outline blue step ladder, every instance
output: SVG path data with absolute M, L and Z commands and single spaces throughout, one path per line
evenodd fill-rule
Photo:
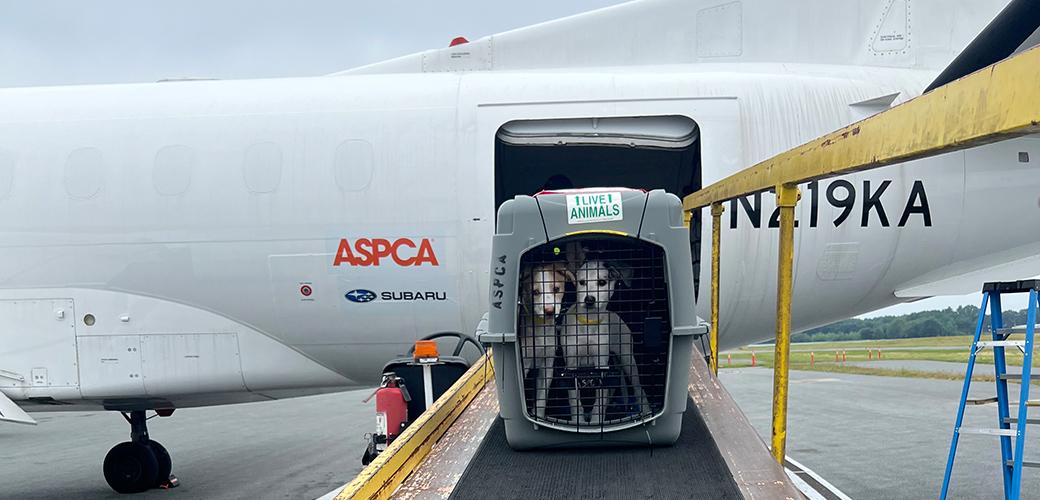
M 1023 462 L 1026 430 L 1026 424 L 1040 424 L 1040 419 L 1027 419 L 1028 406 L 1040 406 L 1037 401 L 1029 401 L 1030 380 L 1036 378 L 1031 374 L 1034 334 L 1036 324 L 1040 279 L 1009 282 L 992 282 L 984 284 L 982 292 L 983 296 L 958 409 L 941 492 L 941 499 L 946 500 L 960 434 L 983 434 L 1000 436 L 1001 464 L 1005 500 L 1019 499 L 1021 490 L 1021 476 L 1023 467 L 1040 467 L 1040 463 Z M 988 347 L 993 349 L 996 387 L 996 397 L 981 399 L 969 399 L 968 395 L 977 354 Z M 1029 293 L 1027 322 L 1024 327 L 1008 328 L 1003 327 L 1001 311 L 1001 294 Z M 962 426 L 966 404 L 979 405 L 997 402 L 999 428 L 966 428 Z M 1005 351 L 1007 347 L 1019 348 L 1024 354 L 1024 358 L 1021 375 L 1007 373 Z M 1009 407 L 1008 380 L 1020 380 L 1021 386 L 1018 402 L 1017 417 L 1011 417 Z M 990 320 L 991 340 L 980 340 L 988 303 L 990 310 Z M 1025 332 L 1025 340 L 1009 340 L 1011 334 Z M 1012 437 L 1015 441 L 1012 449 Z

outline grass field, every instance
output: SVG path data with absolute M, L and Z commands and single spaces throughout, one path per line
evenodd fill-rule
M 852 362 L 877 360 L 879 351 L 881 360 L 922 360 L 967 363 L 972 336 L 953 336 L 887 340 L 808 343 L 791 344 L 791 369 L 860 374 L 960 380 L 964 377 L 955 373 L 890 369 L 870 367 L 852 366 Z M 774 354 L 772 345 L 756 345 L 722 353 L 720 366 L 724 368 L 731 367 L 749 366 L 754 351 L 756 365 L 771 367 Z M 1009 365 L 1019 366 L 1023 365 L 1023 354 L 1015 348 L 1007 348 L 1006 359 Z M 977 363 L 993 364 L 993 353 L 991 349 L 986 349 L 977 355 Z M 976 375 L 972 379 L 982 381 L 993 381 L 993 375 Z M 1032 366 L 1040 366 L 1040 362 L 1035 358 Z M 1012 336 L 1011 339 L 1021 339 L 1021 336 Z

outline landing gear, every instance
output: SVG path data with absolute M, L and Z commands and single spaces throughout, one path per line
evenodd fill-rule
M 177 487 L 177 480 L 172 474 L 172 460 L 170 455 L 166 449 L 159 443 L 149 439 L 149 445 L 157 460 L 158 467 L 156 487 L 161 488 Z
M 145 414 L 143 410 L 130 411 L 129 418 L 124 412 L 124 416 L 131 426 L 131 440 L 117 445 L 110 450 L 106 456 L 103 468 L 105 479 L 114 490 L 120 493 L 136 493 L 145 491 L 151 488 L 169 488 L 178 486 L 177 480 L 171 473 L 172 463 L 169 453 L 162 445 L 149 439 Z
M 120 493 L 133 493 L 142 492 L 156 485 L 158 474 L 158 460 L 149 445 L 133 442 L 123 442 L 112 448 L 106 456 L 103 469 L 106 480 L 113 489 Z

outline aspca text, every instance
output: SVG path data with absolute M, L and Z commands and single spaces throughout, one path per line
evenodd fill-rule
M 410 238 L 399 238 L 393 241 L 382 238 L 358 238 L 352 243 L 347 239 L 341 239 L 333 261 L 333 266 L 349 265 L 354 266 L 379 266 L 382 260 L 388 258 L 396 265 L 402 267 L 439 266 L 439 262 L 429 239 L 424 237 L 418 244 Z

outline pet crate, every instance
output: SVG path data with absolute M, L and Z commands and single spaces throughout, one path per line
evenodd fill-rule
M 488 331 L 480 339 L 493 347 L 499 402 L 509 444 L 516 449 L 564 446 L 638 444 L 672 444 L 678 437 L 687 401 L 687 380 L 693 338 L 708 331 L 695 314 L 689 231 L 683 225 L 680 199 L 661 190 L 646 191 L 618 188 L 596 188 L 545 192 L 532 196 L 519 196 L 501 205 L 493 244 Z

